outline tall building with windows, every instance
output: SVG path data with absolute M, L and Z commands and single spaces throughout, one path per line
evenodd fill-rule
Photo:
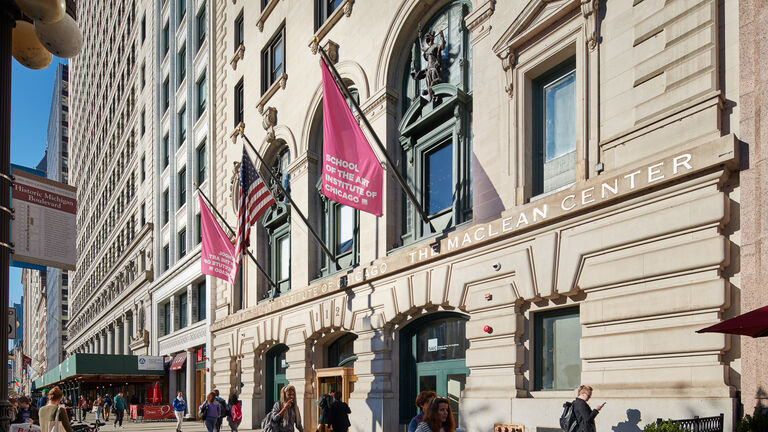
M 152 303 L 152 346 L 154 354 L 172 357 L 168 385 L 169 395 L 181 391 L 188 396 L 190 405 L 201 404 L 210 385 L 210 374 L 206 373 L 209 348 L 209 295 L 205 276 L 200 273 L 201 231 L 197 187 L 210 197 L 212 188 L 209 174 L 211 113 L 208 79 L 210 75 L 210 18 L 213 1 L 195 0 L 168 0 L 155 2 L 151 14 L 147 15 L 158 32 L 154 42 L 155 56 L 149 73 L 157 77 L 157 91 L 151 112 L 153 133 L 157 138 L 151 165 L 146 166 L 156 180 L 151 193 L 156 204 L 153 222 L 155 279 L 150 292 Z
M 212 196 L 227 220 L 233 224 L 237 213 L 238 165 L 244 144 L 238 133 L 241 128 L 267 162 L 256 166 L 266 180 L 271 169 L 327 244 L 340 269 L 324 256 L 292 206 L 282 196 L 252 231 L 249 247 L 268 275 L 247 260 L 234 285 L 215 280 L 212 309 L 213 383 L 223 394 L 240 393 L 246 427 L 256 427 L 287 384 L 294 385 L 305 429 L 316 427 L 318 397 L 335 388 L 352 407 L 352 430 L 401 431 L 416 413 L 414 399 L 421 390 L 432 390 L 449 400 L 458 424 L 468 430 L 491 430 L 495 424 L 523 424 L 527 430 L 556 427 L 563 400 L 573 399 L 580 383 L 594 386 L 593 399 L 610 402 L 597 419 L 599 432 L 638 419 L 724 415 L 727 430 L 740 411 L 741 339 L 721 334 L 696 334 L 697 330 L 741 312 L 737 294 L 742 285 L 739 249 L 742 217 L 739 148 L 740 112 L 739 1 L 698 0 L 680 7 L 673 2 L 403 0 L 399 2 L 265 0 L 259 1 L 215 2 L 212 39 L 213 135 Z M 324 48 L 397 167 L 386 167 L 383 217 L 377 218 L 326 200 L 319 191 L 322 156 L 322 97 L 319 46 Z M 389 171 L 401 171 L 428 217 L 423 221 Z
M 52 98 L 48 124 L 46 154 L 46 177 L 52 180 L 68 184 L 69 176 L 69 69 L 67 64 L 59 63 L 56 68 Z M 57 366 L 66 356 L 65 346 L 68 338 L 66 328 L 69 316 L 69 305 L 68 298 L 69 294 L 68 271 L 48 266 L 46 280 L 47 287 L 46 292 L 47 313 L 46 318 L 46 330 L 47 338 L 45 346 L 46 350 L 47 369 L 51 369 Z
M 24 301 L 24 309 L 28 312 L 24 314 L 23 339 L 24 354 L 31 358 L 32 378 L 36 378 L 41 375 L 47 370 L 46 347 L 46 319 L 47 315 L 46 308 L 46 272 L 25 268 L 21 271 L 21 279 Z

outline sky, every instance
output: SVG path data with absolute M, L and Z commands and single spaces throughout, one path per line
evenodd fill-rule
M 11 163 L 35 168 L 45 153 L 48 120 L 52 97 L 56 67 L 57 63 L 66 63 L 66 59 L 53 58 L 52 64 L 42 70 L 31 70 L 21 65 L 14 59 L 12 64 L 11 123 Z M 10 290 L 9 305 L 20 302 L 22 294 L 21 277 L 21 269 L 11 266 L 9 284 Z

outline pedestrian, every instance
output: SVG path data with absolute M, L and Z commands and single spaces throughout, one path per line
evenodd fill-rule
M 573 402 L 573 408 L 578 426 L 577 427 L 576 432 L 595 432 L 596 428 L 595 423 L 595 418 L 598 414 L 605 404 L 605 402 L 592 410 L 587 402 L 590 400 L 593 390 L 592 386 L 582 385 L 577 389 L 577 397 Z
M 80 412 L 80 421 L 85 421 L 89 407 L 89 402 L 86 396 L 85 395 L 81 395 L 78 403 L 78 407 Z
M 11 422 L 11 424 L 24 424 L 31 423 L 39 426 L 39 417 L 38 408 L 31 406 L 31 401 L 27 396 L 23 396 L 18 399 L 18 406 L 15 417 Z
M 53 387 L 48 394 L 47 399 L 48 401 L 46 405 L 39 410 L 39 414 L 40 426 L 42 431 L 50 431 L 58 422 L 59 430 L 62 428 L 67 432 L 73 432 L 69 419 L 65 412 L 65 409 L 61 408 L 60 404 L 62 400 L 63 394 L 59 387 Z
M 214 389 L 215 398 L 216 402 L 221 406 L 221 410 L 220 415 L 217 421 L 216 426 L 215 432 L 220 432 L 223 421 L 223 419 L 229 415 L 227 408 L 227 404 L 225 400 L 221 397 L 218 389 Z
M 72 420 L 73 422 L 75 412 L 74 408 L 74 404 L 68 395 L 64 397 L 64 403 L 63 401 L 66 411 L 66 412 L 71 422 Z
M 174 409 L 174 413 L 177 420 L 176 431 L 179 432 L 182 430 L 182 424 L 184 415 L 186 408 L 186 403 L 183 397 L 183 392 L 179 391 L 176 398 L 174 399 L 172 404 Z
M 48 393 L 48 389 L 43 389 L 42 391 L 42 395 L 40 399 L 38 399 L 37 406 L 38 410 L 39 410 L 48 403 L 48 399 L 47 395 Z
M 227 405 L 228 416 L 227 417 L 229 426 L 232 432 L 237 432 L 240 424 L 242 420 L 242 407 L 240 402 L 236 393 L 232 393 L 229 398 Z
M 333 395 L 334 390 L 330 389 L 329 393 L 322 395 L 319 399 L 317 403 L 320 410 L 318 421 L 317 432 L 329 432 L 328 425 L 329 424 L 328 417 L 328 410 L 333 401 Z
M 422 422 L 425 414 L 432 400 L 438 396 L 434 391 L 423 391 L 418 394 L 416 398 L 415 403 L 419 411 L 417 415 L 413 417 L 409 424 L 408 428 L 408 432 L 415 432 L 418 424 Z
M 455 432 L 455 424 L 449 400 L 441 397 L 436 397 L 430 404 L 424 416 L 423 420 L 417 427 L 416 432 Z
M 337 390 L 333 395 L 334 399 L 329 408 L 327 422 L 331 425 L 333 432 L 347 432 L 351 424 L 349 420 L 349 415 L 351 411 L 349 407 L 345 402 L 341 401 L 342 394 Z
M 114 400 L 115 420 L 113 425 L 116 429 L 118 427 L 118 423 L 121 430 L 123 427 L 122 423 L 125 411 L 127 408 L 127 404 L 123 396 L 123 392 L 119 392 L 115 397 Z
M 102 412 L 104 419 L 105 423 L 109 421 L 110 414 L 110 411 L 113 405 L 113 402 L 109 395 L 110 394 L 105 394 L 104 398 L 103 399 L 103 408 Z
M 223 408 L 216 400 L 216 396 L 214 392 L 210 392 L 207 396 L 206 400 L 198 409 L 200 416 L 204 421 L 207 432 L 214 432 Z
M 16 397 L 12 396 L 8 398 L 9 405 L 9 417 L 11 418 L 15 418 L 18 410 L 18 402 Z
M 272 409 L 267 415 L 262 423 L 262 429 L 266 430 L 268 426 L 272 432 L 293 432 L 296 428 L 299 432 L 303 432 L 303 425 L 298 407 L 296 404 L 296 393 L 294 385 L 287 385 L 281 389 L 280 400 L 275 403 Z
M 95 421 L 98 425 L 100 423 L 103 413 L 103 406 L 104 402 L 102 396 L 100 395 L 99 394 L 93 404 L 93 412 L 95 413 L 96 417 Z

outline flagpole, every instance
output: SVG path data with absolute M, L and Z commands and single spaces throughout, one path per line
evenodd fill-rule
M 405 179 L 400 172 L 376 133 L 372 127 L 355 99 L 349 91 L 338 72 L 325 51 L 318 43 L 318 50 L 332 74 L 337 85 L 348 101 L 353 104 L 356 111 L 373 138 L 395 177 L 411 202 L 417 210 L 423 222 L 429 225 L 432 232 L 437 232 L 431 221 L 419 202 L 415 194 L 407 184 Z
M 292 208 L 303 222 L 311 234 L 318 243 L 329 258 L 335 265 L 337 270 L 341 269 L 339 264 L 336 258 L 321 239 L 309 222 L 305 216 L 300 210 L 287 191 L 283 187 L 281 183 L 269 167 L 260 154 L 250 141 L 241 128 L 240 127 L 239 133 L 255 154 L 259 160 L 268 169 L 266 169 L 274 183 L 280 190 L 292 206 Z
M 203 197 L 210 207 L 224 224 L 233 236 L 235 232 L 220 213 L 209 199 L 198 186 L 197 190 L 201 197 Z M 278 287 L 272 280 L 268 273 L 266 272 L 253 255 L 250 250 L 246 247 L 245 249 L 249 256 L 260 271 L 267 279 L 270 285 L 276 288 Z

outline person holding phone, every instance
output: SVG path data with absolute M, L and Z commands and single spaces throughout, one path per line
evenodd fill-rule
M 267 416 L 262 424 L 262 428 L 266 429 L 267 426 L 271 427 L 271 432 L 293 432 L 296 430 L 303 432 L 303 425 L 298 407 L 296 403 L 296 393 L 294 385 L 287 385 L 281 389 L 280 400 L 275 403 L 271 411 Z
M 573 407 L 576 417 L 578 426 L 575 432 L 596 432 L 595 418 L 604 406 L 605 402 L 593 409 L 587 403 L 591 397 L 593 390 L 592 386 L 582 385 L 577 389 L 577 397 L 573 402 Z

